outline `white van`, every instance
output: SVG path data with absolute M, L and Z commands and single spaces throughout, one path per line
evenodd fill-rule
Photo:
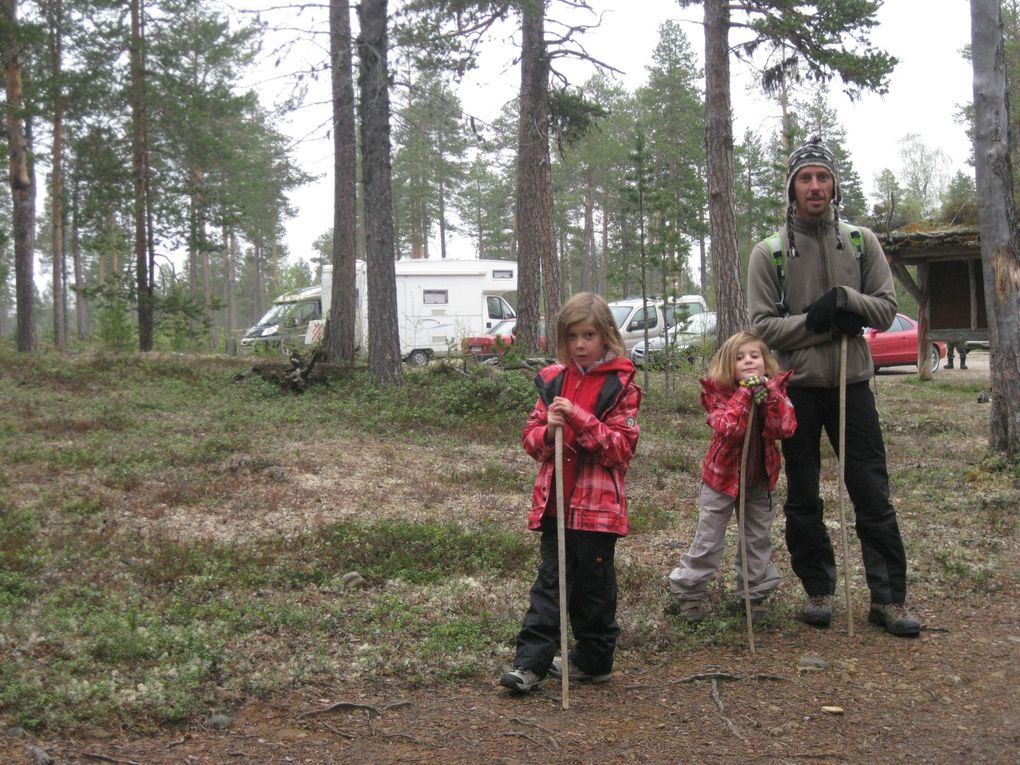
M 420 260 L 395 261 L 397 316 L 401 356 L 411 364 L 422 365 L 432 358 L 459 352 L 462 338 L 487 333 L 499 322 L 517 317 L 508 298 L 515 299 L 517 284 L 517 263 L 513 261 L 477 259 L 469 260 Z M 332 265 L 323 265 L 321 285 L 279 297 L 270 311 L 241 341 L 242 353 L 250 353 L 258 346 L 302 348 L 309 320 L 299 327 L 296 319 L 286 324 L 289 333 L 285 336 L 279 331 L 285 327 L 274 321 L 276 313 L 291 315 L 294 296 L 300 294 L 302 301 L 320 305 L 318 319 L 325 319 L 331 304 Z M 365 262 L 358 260 L 355 267 L 355 281 L 357 306 L 355 314 L 355 344 L 367 350 L 368 320 L 367 270 Z
M 609 307 L 623 338 L 625 346 L 628 352 L 640 341 L 644 340 L 646 327 L 649 338 L 658 336 L 665 329 L 665 319 L 661 308 L 652 299 L 631 298 L 609 303 Z
M 619 328 L 628 352 L 638 343 L 645 340 L 645 327 L 647 326 L 649 339 L 657 337 L 667 329 L 693 315 L 707 311 L 707 304 L 701 295 L 683 295 L 665 300 L 657 297 L 641 298 L 630 298 L 609 303 L 615 322 Z

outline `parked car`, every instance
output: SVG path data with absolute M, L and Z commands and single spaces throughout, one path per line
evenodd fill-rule
M 486 361 L 500 358 L 505 354 L 516 340 L 516 319 L 509 319 L 501 322 L 494 327 L 491 333 L 467 337 L 462 342 L 462 348 L 465 353 L 470 354 L 478 361 Z M 545 350 L 545 335 L 544 320 L 539 319 L 540 347 Z
M 657 337 L 684 318 L 705 312 L 707 308 L 704 298 L 699 295 L 683 295 L 667 300 L 655 297 L 644 298 L 636 297 L 610 302 L 609 306 L 628 352 L 639 342 L 644 342 L 646 326 L 649 338 Z
M 717 317 L 716 312 L 702 312 L 689 317 L 683 323 L 669 329 L 667 333 L 650 339 L 647 349 L 643 340 L 639 342 L 631 349 L 630 356 L 635 365 L 642 366 L 646 360 L 651 364 L 661 363 L 665 356 L 667 348 L 678 358 L 693 363 L 698 356 L 708 356 L 714 352 Z
M 516 326 L 516 319 L 507 319 L 494 326 L 490 333 L 466 337 L 462 342 L 463 352 L 471 354 L 479 361 L 502 356 L 514 341 L 513 331 Z
M 866 327 L 864 335 L 870 349 L 875 371 L 882 367 L 908 365 L 916 365 L 918 356 L 918 322 L 904 314 L 898 312 L 890 326 L 885 331 Z M 935 373 L 940 367 L 941 359 L 946 357 L 947 349 L 944 343 L 937 341 L 931 343 L 926 356 L 931 371 Z

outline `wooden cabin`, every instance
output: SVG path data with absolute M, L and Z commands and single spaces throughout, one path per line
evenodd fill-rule
M 926 359 L 929 341 L 938 340 L 946 342 L 988 342 L 989 336 L 985 304 L 979 231 L 974 227 L 955 227 L 951 229 L 932 231 L 895 231 L 879 238 L 895 277 L 917 301 L 919 328 L 919 359 Z M 927 364 L 918 363 L 923 377 L 927 377 Z M 916 281 L 906 268 L 916 266 Z

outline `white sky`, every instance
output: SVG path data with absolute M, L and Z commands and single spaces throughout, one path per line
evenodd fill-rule
M 971 69 L 959 51 L 970 42 L 969 0 L 887 0 L 879 13 L 880 26 L 873 31 L 872 41 L 899 59 L 887 96 L 866 95 L 853 104 L 834 85 L 832 102 L 847 133 L 849 152 L 868 194 L 876 174 L 885 168 L 899 170 L 899 141 L 906 133 L 916 133 L 929 148 L 941 148 L 950 159 L 950 176 L 958 170 L 972 172 L 966 163 L 970 149 L 963 127 L 954 120 L 959 105 L 972 100 Z M 623 84 L 631 90 L 643 84 L 661 23 L 669 19 L 689 19 L 683 27 L 699 60 L 703 59 L 704 46 L 700 7 L 681 11 L 674 0 L 591 0 L 591 6 L 606 12 L 602 29 L 587 33 L 582 41 L 590 54 L 624 71 Z M 332 225 L 332 146 L 322 130 L 316 139 L 303 141 L 296 156 L 304 170 L 322 178 L 292 194 L 292 203 L 300 213 L 287 224 L 286 240 L 293 255 L 308 258 L 313 241 Z M 519 89 L 519 69 L 512 64 L 515 52 L 508 38 L 484 56 L 481 71 L 472 75 L 459 90 L 465 113 L 491 121 Z M 731 69 L 736 139 L 748 127 L 760 133 L 772 133 L 779 121 L 779 106 L 753 94 L 755 89 L 748 66 L 732 60 Z M 311 129 L 328 122 L 329 77 L 323 77 L 309 98 L 325 103 L 318 107 L 301 110 L 287 129 L 295 138 L 306 137 Z M 451 257 L 472 257 L 469 245 L 455 236 L 450 243 Z M 593 70 L 580 64 L 571 76 L 575 83 L 585 82 Z M 308 53 L 308 60 L 321 60 L 321 49 Z M 272 98 L 272 86 L 262 90 Z

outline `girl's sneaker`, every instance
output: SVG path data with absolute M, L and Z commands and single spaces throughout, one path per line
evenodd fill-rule
M 510 689 L 521 693 L 531 691 L 542 683 L 544 679 L 531 670 L 519 667 L 515 667 L 502 675 L 499 681 L 501 685 Z
M 673 599 L 671 603 L 666 607 L 665 612 L 667 615 L 678 616 L 685 621 L 694 624 L 701 622 L 709 615 L 702 600 L 698 599 L 693 600 L 687 599 L 683 600 Z
M 591 683 L 598 684 L 607 682 L 611 679 L 612 672 L 601 674 L 591 674 L 579 668 L 571 661 L 569 664 L 569 679 L 582 683 Z M 562 677 L 562 657 L 555 657 L 550 666 L 548 672 L 549 676 L 556 678 Z

